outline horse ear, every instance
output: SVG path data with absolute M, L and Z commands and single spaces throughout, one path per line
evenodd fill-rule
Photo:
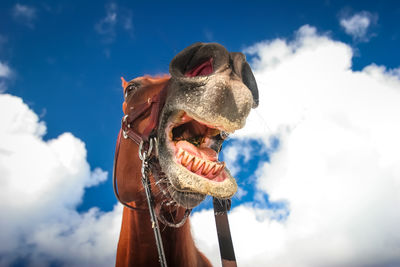
M 128 82 L 126 82 L 126 80 L 122 77 L 121 76 L 122 86 L 124 91 L 127 86 L 128 84 Z

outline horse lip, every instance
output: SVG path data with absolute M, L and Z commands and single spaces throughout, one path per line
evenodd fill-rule
M 169 122 L 167 126 L 167 129 L 171 129 L 193 120 L 197 121 L 196 122 L 205 126 L 212 129 L 216 129 L 222 132 L 226 132 L 228 134 L 232 134 L 235 132 L 233 131 L 226 130 L 228 129 L 222 125 L 214 125 L 213 123 L 209 122 L 208 122 L 194 114 L 188 112 L 183 110 L 182 110 L 177 114 L 179 114 L 176 118 Z

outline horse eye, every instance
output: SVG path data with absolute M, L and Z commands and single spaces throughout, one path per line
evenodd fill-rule
M 137 84 L 131 84 L 127 86 L 125 90 L 125 97 L 126 99 L 129 95 L 130 94 L 134 91 L 138 89 L 139 85 Z

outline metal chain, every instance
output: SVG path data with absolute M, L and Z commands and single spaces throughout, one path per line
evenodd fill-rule
M 148 176 L 150 172 L 149 164 L 149 160 L 153 147 L 154 142 L 152 137 L 149 142 L 147 151 L 144 147 L 144 142 L 142 141 L 139 146 L 139 157 L 142 161 L 142 166 L 141 170 L 142 176 L 142 183 L 145 189 L 148 206 L 151 219 L 152 226 L 156 241 L 159 258 L 160 266 L 163 267 L 167 267 L 167 265 L 161 236 L 158 221 L 156 217 L 155 211 L 154 209 L 153 200 L 150 187 L 150 182 Z
M 169 206 L 163 202 L 162 202 L 160 206 L 160 212 L 158 213 L 158 217 L 159 219 L 163 224 L 173 228 L 179 228 L 183 226 L 184 225 L 192 210 L 190 209 L 186 209 L 184 214 L 182 218 L 179 222 L 170 222 L 162 215 L 161 210 L 164 205 Z

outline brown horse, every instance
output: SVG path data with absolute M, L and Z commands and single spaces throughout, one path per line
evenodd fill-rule
M 223 162 L 218 161 L 218 153 L 227 134 L 243 127 L 250 108 L 258 106 L 258 90 L 253 74 L 242 53 L 229 53 L 222 45 L 197 43 L 181 51 L 170 63 L 170 76 L 154 78 L 146 76 L 134 79 L 129 82 L 123 80 L 124 96 L 123 110 L 125 114 L 125 130 L 140 136 L 139 140 L 155 137 L 157 141 L 149 163 L 151 171 L 149 176 L 153 198 L 153 204 L 160 222 L 161 234 L 168 266 L 211 266 L 210 262 L 196 247 L 192 237 L 188 220 L 180 228 L 169 226 L 179 226 L 178 221 L 184 220 L 189 210 L 196 206 L 208 195 L 221 199 L 230 199 L 238 189 L 236 183 Z M 141 171 L 142 163 L 138 156 L 139 149 L 136 138 L 119 138 L 118 147 L 116 154 L 115 175 L 118 179 L 118 191 L 120 200 L 133 206 L 136 210 L 124 207 L 121 231 L 117 251 L 116 266 L 159 266 L 158 255 L 145 193 L 141 181 L 142 176 Z

